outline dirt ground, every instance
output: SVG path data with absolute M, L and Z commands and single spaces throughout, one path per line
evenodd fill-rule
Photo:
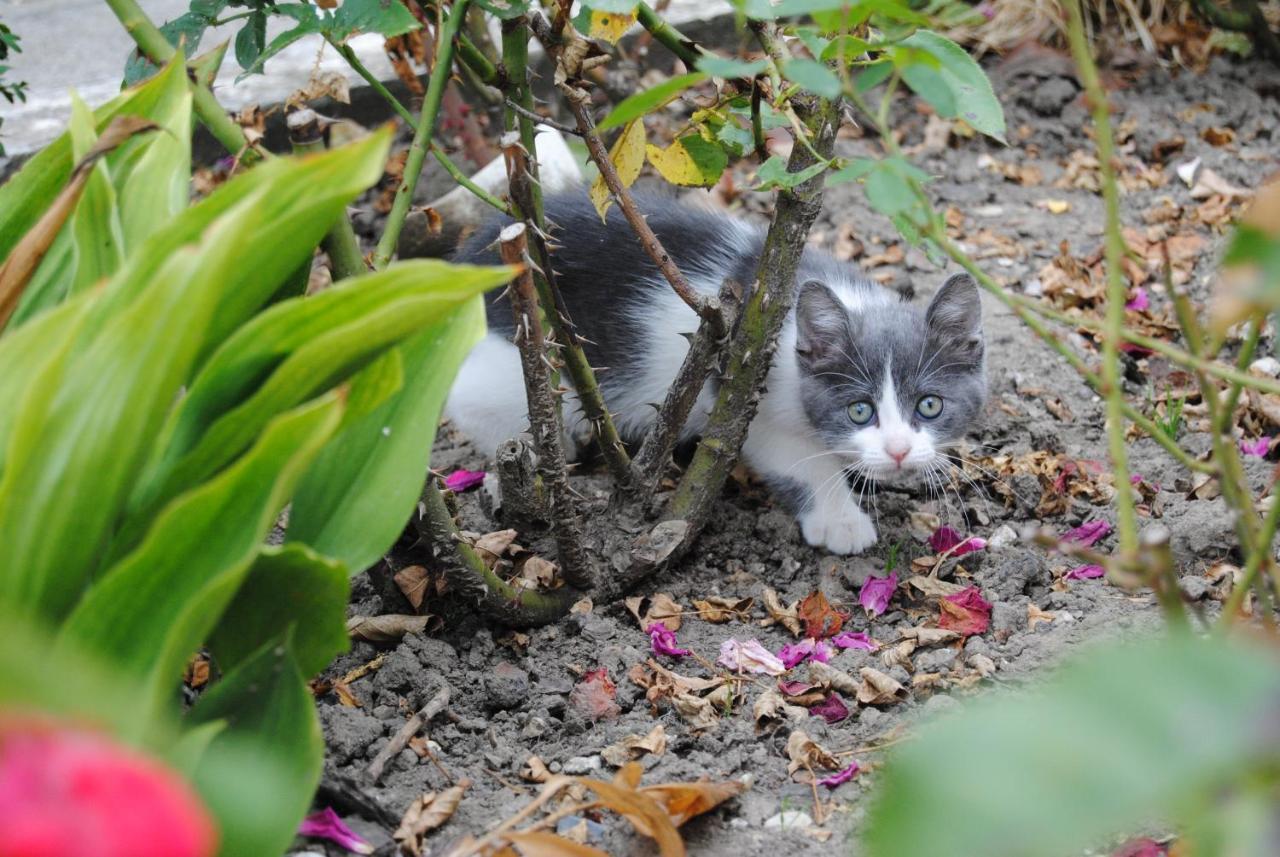
M 685 608 L 712 595 L 753 600 L 749 620 L 716 624 L 686 614 L 678 640 L 710 664 L 727 638 L 757 639 L 772 652 L 796 640 L 779 625 L 764 627 L 763 588 L 772 587 L 788 605 L 817 589 L 851 615 L 845 626 L 884 644 L 883 653 L 843 650 L 830 663 L 848 674 L 871 664 L 899 680 L 909 693 L 892 705 L 854 705 L 848 718 L 830 725 L 816 715 L 758 730 L 752 704 L 776 680 L 756 675 L 712 728 L 696 731 L 665 700 L 652 705 L 627 673 L 651 658 L 687 677 L 713 675 L 702 662 L 652 656 L 649 637 L 623 605 L 601 605 L 520 638 L 480 620 L 452 615 L 443 629 L 386 647 L 360 642 L 327 673 L 335 678 L 385 653 L 380 668 L 350 684 L 357 708 L 328 693 L 318 701 L 329 752 L 319 805 L 332 804 L 384 854 L 392 853 L 391 826 L 412 800 L 467 778 L 471 784 L 452 819 L 426 841 L 435 854 L 465 834 L 477 835 L 509 817 L 538 790 L 520 772 L 535 754 L 553 772 L 612 777 L 608 746 L 664 725 L 666 752 L 641 756 L 645 782 L 742 779 L 751 782 L 748 791 L 682 828 L 692 854 L 729 855 L 849 853 L 876 787 L 876 767 L 886 753 L 869 747 L 990 688 L 1025 684 L 1084 643 L 1152 629 L 1160 620 L 1149 592 L 1128 593 L 1100 579 L 1061 581 L 1061 573 L 1078 564 L 1019 542 L 1016 534 L 1037 523 L 1061 532 L 1089 521 L 1111 520 L 1100 402 L 1060 358 L 985 295 L 991 403 L 967 453 L 1000 477 L 975 471 L 941 499 L 911 490 L 880 490 L 875 504 L 881 543 L 865 557 L 836 558 L 802 544 L 794 521 L 755 486 L 733 482 L 697 547 L 677 567 L 644 584 L 638 595 L 668 594 Z M 988 65 L 1010 125 L 1008 149 L 976 137 L 926 141 L 927 116 L 908 100 L 897 107 L 904 147 L 920 147 L 915 161 L 936 176 L 933 195 L 984 268 L 1014 290 L 1036 296 L 1051 286 L 1044 272 L 1068 241 L 1071 255 L 1084 259 L 1102 244 L 1103 200 L 1088 186 L 1086 111 L 1065 57 L 1040 49 Z M 1197 235 L 1202 240 L 1181 266 L 1202 299 L 1223 246 L 1223 228 L 1174 171 L 1195 157 L 1232 185 L 1255 186 L 1280 166 L 1280 74 L 1272 67 L 1218 60 L 1202 76 L 1140 65 L 1111 71 L 1126 168 L 1125 221 L 1145 235 Z M 911 560 L 932 553 L 909 527 L 911 512 L 931 512 L 964 534 L 988 538 L 989 548 L 943 565 L 942 578 L 976 584 L 993 607 L 990 630 L 958 643 L 917 649 L 908 661 L 889 668 L 882 657 L 909 630 L 938 618 L 937 601 L 899 592 L 888 612 L 869 621 L 856 600 L 867 574 L 883 574 L 892 544 L 898 544 L 898 573 L 907 577 Z M 1143 477 L 1145 523 L 1169 527 L 1186 597 L 1208 613 L 1216 609 L 1215 563 L 1232 558 L 1230 524 L 1221 501 L 1196 498 L 1187 474 L 1150 439 L 1130 443 L 1133 472 Z M 946 274 L 915 249 L 899 255 L 892 225 L 869 211 L 856 184 L 830 189 L 813 241 L 868 266 L 871 273 L 925 301 Z M 795 728 L 864 771 L 838 788 L 817 787 L 828 817 L 816 825 L 813 787 L 788 776 L 785 745 Z M 448 709 L 424 730 L 431 756 L 404 749 L 374 786 L 364 769 L 408 717 L 445 685 L 451 693 Z M 617 815 L 586 819 L 587 842 L 617 855 L 656 853 Z M 585 672 L 604 668 L 616 686 L 616 710 L 594 720 L 574 692 Z M 1139 400 L 1179 380 L 1160 360 L 1126 356 L 1126 379 Z M 485 455 L 444 430 L 432 465 L 441 471 L 486 468 Z M 363 577 L 356 584 L 352 615 L 396 612 Z M 464 524 L 479 533 L 503 528 L 484 516 L 475 492 L 461 496 Z M 606 504 L 607 480 L 588 472 L 575 480 L 590 511 Z M 1181 441 L 1195 452 L 1208 448 L 1190 405 Z M 850 135 L 839 143 L 841 155 L 872 154 L 875 140 Z M 1273 464 L 1253 456 L 1246 460 L 1257 491 Z M 1096 349 L 1076 332 L 1063 332 L 1064 342 L 1096 361 Z M 1168 307 L 1164 296 L 1148 284 L 1152 313 Z M 583 819 L 569 818 L 561 828 L 582 827 Z M 1258 354 L 1273 353 L 1270 335 Z M 1229 142 L 1213 129 L 1233 129 Z

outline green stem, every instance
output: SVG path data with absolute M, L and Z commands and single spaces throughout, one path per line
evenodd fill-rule
M 640 2 L 635 9 L 637 21 L 644 28 L 658 41 L 673 53 L 692 70 L 703 53 L 698 44 L 661 18 L 654 9 L 644 2 Z
M 266 157 L 262 152 L 250 145 L 241 128 L 225 111 L 207 87 L 198 84 L 192 88 L 194 109 L 199 119 L 229 152 L 247 165 Z M 177 52 L 134 0 L 106 0 L 107 4 L 143 55 L 158 65 L 166 64 Z
M 466 34 L 459 34 L 457 41 L 457 47 L 459 59 L 476 74 L 479 79 L 487 85 L 501 88 L 501 77 L 497 68 L 484 53 Z
M 1124 555 L 1132 556 L 1138 548 L 1137 516 L 1132 493 L 1129 489 L 1129 467 L 1125 445 L 1124 392 L 1121 385 L 1119 351 L 1123 339 L 1126 292 L 1121 265 L 1125 255 L 1125 245 L 1122 237 L 1114 159 L 1114 142 L 1109 119 L 1109 104 L 1099 78 L 1084 31 L 1080 0 L 1067 2 L 1068 16 L 1068 40 L 1087 98 L 1094 123 L 1105 210 L 1105 255 L 1107 296 L 1101 372 L 1106 403 L 1108 444 L 1117 490 L 1117 523 L 1119 546 Z
M 1265 321 L 1265 316 L 1257 316 L 1250 321 L 1250 326 L 1237 358 L 1236 368 L 1239 372 L 1246 373 L 1255 353 Z M 1240 395 L 1245 385 L 1237 381 L 1232 381 L 1228 390 L 1222 413 L 1226 420 L 1224 424 L 1217 427 L 1218 432 L 1229 432 L 1231 418 L 1238 404 Z
M 436 38 L 436 54 L 421 112 L 407 158 L 401 184 L 397 190 L 385 228 L 373 257 L 373 264 L 376 271 L 385 268 L 393 255 L 416 189 L 434 130 L 445 86 L 451 76 L 454 38 L 465 15 L 469 0 L 456 0 Z

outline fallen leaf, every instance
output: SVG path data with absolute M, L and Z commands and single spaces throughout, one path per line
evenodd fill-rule
M 576 778 L 576 782 L 593 792 L 600 804 L 626 818 L 639 833 L 655 840 L 662 857 L 683 857 L 685 850 L 682 840 L 665 808 L 651 797 L 632 788 L 625 788 L 610 782 L 585 778 Z
M 719 722 L 719 712 L 710 700 L 690 694 L 680 694 L 671 697 L 671 705 L 694 732 L 711 729 L 717 726 Z
M 723 641 L 716 663 L 731 671 L 770 675 L 776 676 L 785 672 L 786 668 L 778 658 L 767 650 L 756 640 L 741 642 L 734 638 Z
M 652 659 L 648 659 L 646 663 L 633 665 L 628 672 L 628 678 L 635 684 L 646 690 L 646 699 L 652 704 L 662 699 L 688 694 L 692 695 L 715 689 L 724 684 L 726 680 L 719 676 L 707 679 L 684 676 L 667 669 Z
M 700 618 L 714 624 L 722 624 L 733 620 L 750 621 L 750 611 L 754 603 L 754 598 L 742 598 L 738 599 L 721 596 L 710 596 L 705 599 L 693 601 L 693 605 Z
M 775 623 L 780 624 L 795 636 L 801 636 L 801 626 L 798 614 L 798 603 L 793 604 L 788 607 L 783 605 L 777 593 L 774 589 L 766 587 L 763 592 L 763 601 L 769 616 L 767 620 L 762 620 L 760 624 L 766 627 Z
M 774 728 L 787 721 L 800 722 L 807 718 L 809 712 L 801 706 L 789 704 L 781 693 L 771 688 L 763 692 L 753 705 L 752 712 L 757 733 Z
M 531 782 L 544 783 L 553 776 L 543 761 L 536 755 L 532 755 L 525 762 L 521 768 L 519 774 L 521 778 Z
M 1223 127 L 1213 126 L 1201 130 L 1201 138 L 1214 147 L 1220 147 L 1235 142 L 1236 136 L 1234 129 Z
M 984 599 L 976 586 L 971 586 L 961 592 L 941 599 L 939 603 L 940 608 L 939 627 L 956 631 L 965 636 L 983 634 L 989 627 L 992 605 Z
M 816 590 L 800 601 L 797 610 L 797 615 L 804 624 L 804 635 L 809 638 L 822 639 L 833 635 L 839 632 L 848 615 L 835 609 L 830 603 L 823 592 Z
M 1038 606 L 1033 603 L 1028 603 L 1027 607 L 1028 619 L 1028 629 L 1034 629 L 1039 623 L 1052 623 L 1056 617 L 1055 613 L 1043 611 Z
M 902 684 L 888 675 L 873 668 L 864 667 L 859 671 L 862 681 L 857 691 L 856 696 L 859 702 L 865 705 L 885 705 L 894 704 L 906 699 L 908 692 Z
M 397 642 L 408 634 L 423 633 L 430 627 L 442 623 L 438 617 L 427 615 L 386 614 L 377 616 L 352 616 L 347 622 L 347 631 L 352 638 L 374 643 L 386 643 Z
M 418 565 L 409 565 L 396 572 L 392 579 L 415 611 L 420 611 L 426 594 L 429 576 L 425 567 Z
M 624 602 L 628 610 L 638 621 L 642 629 L 647 628 L 654 622 L 660 622 L 673 632 L 680 630 L 684 609 L 667 593 L 658 593 L 647 599 L 640 596 L 627 598 Z
M 853 696 L 857 695 L 862 684 L 851 675 L 828 664 L 814 661 L 809 663 L 809 678 L 815 685 L 834 690 Z
M 646 755 L 660 756 L 665 752 L 667 741 L 664 727 L 660 722 L 645 736 L 636 735 L 628 736 L 601 751 L 601 756 L 606 762 L 615 767 L 621 767 L 628 762 L 635 761 Z
M 505 832 L 502 838 L 518 847 L 521 857 L 609 857 L 608 853 L 583 843 L 577 842 L 546 831 Z M 493 857 L 516 857 L 509 849 L 497 853 Z
M 640 793 L 653 799 L 665 809 L 673 824 L 678 828 L 691 819 L 712 810 L 725 801 L 746 791 L 749 787 L 746 783 L 738 781 L 702 782 L 667 783 L 644 786 L 639 789 Z
M 832 770 L 839 770 L 841 766 L 837 758 L 807 735 L 802 729 L 796 729 L 790 733 L 786 746 L 786 753 L 789 759 L 788 774 L 794 777 L 799 771 L 817 768 Z
M 422 854 L 423 842 L 427 833 L 439 827 L 449 820 L 456 810 L 466 790 L 471 784 L 470 779 L 463 779 L 456 785 L 438 793 L 428 792 L 411 803 L 402 818 L 399 826 L 392 836 L 399 843 L 403 852 L 417 857 Z

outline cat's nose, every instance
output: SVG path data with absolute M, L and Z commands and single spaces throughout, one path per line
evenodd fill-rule
M 892 440 L 886 442 L 885 447 L 885 453 L 894 460 L 900 469 L 903 462 L 912 449 L 908 441 Z

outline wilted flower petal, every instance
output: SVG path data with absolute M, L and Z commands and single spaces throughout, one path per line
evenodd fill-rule
M 1268 453 L 1270 448 L 1271 438 L 1263 437 L 1253 441 L 1242 439 L 1238 442 L 1240 450 L 1243 454 L 1258 457 L 1265 457 Z
M 1074 580 L 1098 578 L 1105 576 L 1105 569 L 1099 565 L 1083 565 L 1066 572 L 1063 576 L 1063 580 Z
M 1148 309 L 1150 304 L 1148 293 L 1144 287 L 1138 286 L 1133 292 L 1133 296 L 1131 300 L 1125 304 L 1125 309 L 1139 311 L 1144 311 Z
M 651 647 L 655 654 L 677 657 L 684 657 L 692 654 L 689 650 L 678 647 L 678 643 L 675 633 L 659 621 L 648 625 L 647 632 L 651 639 Z
M 859 773 L 860 769 L 858 762 L 854 761 L 846 768 L 836 773 L 820 779 L 819 778 L 818 783 L 833 789 L 838 786 L 850 781 L 853 777 Z
M 445 487 L 455 493 L 465 492 L 483 484 L 486 475 L 486 471 L 474 471 L 463 469 L 458 469 L 445 478 Z
M 359 854 L 372 854 L 375 848 L 348 827 L 332 808 L 327 808 L 309 815 L 300 824 L 298 834 L 303 836 L 328 839 L 351 852 Z
M 217 849 L 218 834 L 205 807 L 187 783 L 160 763 L 94 733 L 38 720 L 0 716 L 0 853 L 7 855 L 40 855 L 44 857 L 70 857 L 87 853 L 86 848 L 99 857 L 210 857 Z
M 1069 531 L 1063 535 L 1061 540 L 1085 547 L 1091 547 L 1111 532 L 1112 526 L 1105 520 L 1095 520 L 1083 524 Z
M 810 656 L 810 660 L 825 663 L 829 661 L 834 652 L 828 642 L 824 640 L 820 640 L 816 644 L 813 652 Z
M 795 680 L 786 681 L 780 680 L 778 684 L 779 690 L 786 696 L 793 697 L 800 696 L 816 688 L 817 686 L 803 681 Z
M 731 638 L 722 643 L 719 656 L 716 663 L 732 671 L 771 675 L 776 676 L 782 674 L 787 669 L 781 660 L 766 649 L 755 639 L 744 642 Z
M 897 586 L 897 576 L 894 572 L 885 577 L 876 577 L 870 576 L 864 581 L 859 594 L 859 601 L 869 616 L 876 616 L 884 613 Z
M 831 642 L 837 647 L 841 649 L 861 649 L 869 651 L 875 651 L 877 647 L 866 632 L 844 632 L 832 638 Z
M 939 627 L 957 632 L 966 636 L 984 633 L 989 627 L 992 605 L 984 599 L 976 586 L 971 586 L 960 592 L 943 598 L 940 603 L 941 613 L 939 619 Z
M 960 544 L 963 538 L 959 532 L 950 526 L 940 526 L 929 538 L 928 543 L 931 550 L 935 553 L 943 553 Z
M 849 715 L 849 710 L 837 693 L 831 693 L 824 701 L 811 707 L 809 711 L 811 715 L 822 717 L 829 725 L 845 720 Z
M 815 639 L 807 638 L 797 643 L 784 645 L 778 654 L 778 658 L 788 670 L 793 668 L 807 659 L 813 652 L 815 648 Z

